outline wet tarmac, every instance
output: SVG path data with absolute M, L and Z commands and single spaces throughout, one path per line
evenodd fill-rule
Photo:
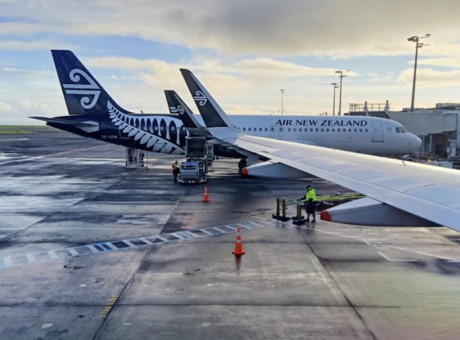
M 145 169 L 125 170 L 124 148 L 60 132 L 39 129 L 36 134 L 0 135 L 0 339 L 331 339 L 457 339 L 460 332 L 460 234 L 445 228 L 391 228 L 342 225 L 319 221 L 314 228 L 310 225 L 297 226 L 272 219 L 276 197 L 286 197 L 290 203 L 288 215 L 294 215 L 293 200 L 303 195 L 306 182 L 313 184 L 320 196 L 348 191 L 313 177 L 304 181 L 242 178 L 236 173 L 237 160 L 219 160 L 214 163 L 208 183 L 209 203 L 203 203 L 204 185 L 183 185 L 173 183 L 170 165 L 175 158 L 170 156 L 148 157 Z M 238 227 L 241 231 L 243 248 L 246 254 L 238 258 L 233 255 Z

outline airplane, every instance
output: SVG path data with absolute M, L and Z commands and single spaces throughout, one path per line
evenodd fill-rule
M 281 178 L 286 177 L 286 173 L 297 172 L 300 178 L 306 174 L 313 175 L 365 195 L 367 197 L 339 205 L 322 212 L 320 216 L 322 220 L 360 225 L 401 226 L 444 226 L 460 232 L 460 174 L 458 170 L 449 169 L 402 160 L 356 153 L 312 145 L 303 144 L 250 135 L 236 128 L 233 123 L 191 71 L 184 69 L 180 70 L 193 98 L 198 93 L 207 100 L 195 100 L 209 132 L 221 143 L 243 150 L 265 160 L 261 163 L 249 166 L 244 169 L 247 175 Z
M 420 138 L 413 134 L 406 131 L 401 124 L 393 120 L 366 116 L 355 117 L 345 116 L 295 116 L 273 115 L 265 116 L 233 115 L 230 120 L 241 130 L 255 136 L 269 137 L 284 140 L 290 140 L 306 144 L 322 146 L 362 153 L 384 156 L 397 156 L 410 155 L 415 156 L 419 155 L 421 144 Z M 170 113 L 191 117 L 194 121 L 194 130 L 198 125 L 203 126 L 203 119 L 192 117 L 193 113 L 175 91 L 170 90 L 165 92 Z M 194 94 L 194 99 L 199 106 L 209 99 L 203 97 L 202 93 Z M 185 111 L 189 114 L 184 115 Z
M 164 114 L 135 114 L 124 109 L 116 103 L 75 55 L 72 51 L 65 50 L 51 50 L 69 115 L 56 117 L 31 117 L 31 118 L 45 121 L 47 125 L 76 134 L 139 150 L 172 154 L 183 154 L 186 137 L 189 133 L 178 115 Z M 253 134 L 336 148 L 341 148 L 353 151 L 383 155 L 394 156 L 417 153 L 421 145 L 421 140 L 413 134 L 409 133 L 397 122 L 370 117 L 357 117 L 289 116 L 242 116 L 236 115 L 232 117 L 242 130 Z M 242 157 L 230 148 L 216 148 L 215 155 Z M 199 124 L 204 124 L 200 117 Z

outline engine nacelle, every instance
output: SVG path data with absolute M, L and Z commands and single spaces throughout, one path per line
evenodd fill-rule
M 267 162 L 260 163 L 243 168 L 241 172 L 243 176 L 252 176 L 278 179 L 285 178 L 302 178 L 307 176 L 305 172 L 295 169 L 283 164 L 279 163 L 274 163 L 270 161 L 265 161 Z
M 378 226 L 435 226 L 432 222 L 408 213 L 396 208 L 367 197 L 336 206 L 325 211 L 321 212 L 320 218 L 323 220 L 348 224 Z

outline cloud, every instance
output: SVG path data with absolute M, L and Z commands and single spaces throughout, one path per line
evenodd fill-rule
M 20 5 L 14 2 L 3 4 L 2 16 L 12 18 L 10 22 L 0 23 L 0 35 L 46 34 L 57 32 L 64 35 L 85 36 L 110 36 L 139 37 L 147 40 L 186 46 L 192 49 L 211 49 L 224 54 L 265 54 L 271 56 L 280 56 L 293 54 L 344 57 L 368 55 L 399 55 L 408 53 L 407 37 L 416 34 L 432 33 L 434 39 L 447 44 L 455 42 L 460 32 L 457 15 L 460 10 L 460 1 L 446 0 L 441 5 L 436 1 L 428 0 L 386 1 L 338 0 L 320 1 L 291 0 L 282 1 L 273 0 L 229 0 L 163 1 L 132 0 L 128 7 L 125 0 L 102 1 L 86 0 L 75 2 L 60 0 L 53 1 L 25 0 Z
M 12 106 L 7 103 L 3 102 L 0 101 L 0 112 L 5 113 L 11 112 L 13 108 Z

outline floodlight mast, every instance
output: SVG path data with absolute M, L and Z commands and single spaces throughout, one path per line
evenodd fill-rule
M 333 116 L 335 116 L 335 103 L 336 93 L 336 89 L 339 87 L 336 82 L 332 82 L 334 83 L 330 83 L 330 85 L 333 85 Z
M 415 95 L 416 79 L 417 66 L 418 54 L 418 49 L 428 45 L 429 44 L 420 43 L 419 40 L 422 39 L 428 38 L 432 35 L 430 34 L 426 34 L 423 36 L 413 36 L 408 38 L 407 40 L 413 42 L 415 42 L 415 59 L 414 63 L 413 82 L 412 87 L 411 108 L 411 112 L 415 111 L 414 110 Z
M 339 105 L 338 114 L 340 117 L 341 113 L 342 95 L 342 81 L 343 77 L 345 77 L 344 73 L 347 72 L 351 71 L 349 70 L 338 70 L 334 72 L 339 74 L 340 81 L 339 90 Z

